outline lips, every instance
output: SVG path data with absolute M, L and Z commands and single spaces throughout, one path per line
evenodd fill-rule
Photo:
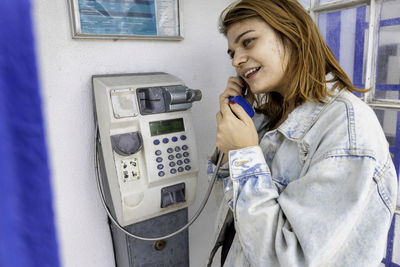
M 242 77 L 246 78 L 247 79 L 248 79 L 252 77 L 259 71 L 261 67 L 256 67 L 248 69 L 247 69 L 242 73 Z

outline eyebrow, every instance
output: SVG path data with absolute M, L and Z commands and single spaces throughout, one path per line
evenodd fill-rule
M 237 36 L 234 42 L 234 44 L 237 44 L 241 38 L 245 35 L 250 32 L 252 32 L 255 30 L 249 30 L 247 31 L 246 31 Z M 232 53 L 232 50 L 228 49 L 227 52 L 229 55 Z

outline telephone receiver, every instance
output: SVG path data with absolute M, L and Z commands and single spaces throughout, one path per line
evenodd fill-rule
M 241 80 L 244 85 L 242 88 L 242 94 L 244 97 L 247 93 L 249 89 L 249 86 L 245 80 L 239 75 L 236 76 Z
M 230 96 L 229 99 L 231 101 L 235 102 L 235 103 L 240 105 L 246 112 L 249 116 L 251 119 L 254 115 L 254 110 L 252 106 L 244 97 L 240 96 L 234 96 L 236 97 Z M 239 78 L 240 78 L 245 85 L 242 89 L 242 93 L 244 96 L 247 92 L 248 85 L 247 84 L 241 76 L 236 76 Z

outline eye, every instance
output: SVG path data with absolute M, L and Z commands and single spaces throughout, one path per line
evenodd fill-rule
M 250 45 L 255 39 L 256 38 L 251 38 L 247 39 L 244 39 L 242 43 L 244 47 L 246 47 Z

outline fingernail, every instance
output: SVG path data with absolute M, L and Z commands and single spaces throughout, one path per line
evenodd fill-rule
M 235 104 L 237 103 L 232 100 L 230 100 L 229 103 L 233 105 L 234 104 Z

